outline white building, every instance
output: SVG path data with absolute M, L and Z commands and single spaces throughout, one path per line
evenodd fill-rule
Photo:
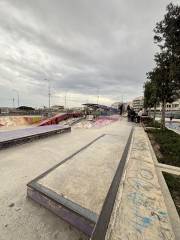
M 134 109 L 137 113 L 142 107 L 143 109 L 144 103 L 144 97 L 140 96 L 140 97 L 135 98 L 132 103 L 133 110 Z
M 172 112 L 170 111 L 175 112 L 177 111 L 178 113 L 180 110 L 180 99 L 177 99 L 177 100 L 171 103 L 166 103 L 166 111 L 168 112 Z M 162 109 L 162 104 L 160 104 L 157 108 L 157 110 L 161 111 Z

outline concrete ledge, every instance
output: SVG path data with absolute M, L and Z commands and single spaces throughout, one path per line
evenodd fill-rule
M 147 136 L 142 127 L 136 127 L 135 129 L 134 138 L 129 159 L 124 182 L 120 184 L 117 196 L 118 201 L 116 201 L 106 237 L 105 240 L 134 239 L 147 239 L 158 240 L 165 239 L 174 240 L 176 239 L 175 230 L 172 226 L 169 209 L 166 207 L 165 198 L 161 188 L 155 167 Z

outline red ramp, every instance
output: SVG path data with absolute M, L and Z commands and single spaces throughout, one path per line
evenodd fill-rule
M 57 124 L 62 121 L 66 120 L 72 117 L 81 117 L 82 115 L 82 113 L 78 112 L 74 112 L 72 113 L 68 113 L 58 114 L 41 122 L 40 122 L 38 126 L 43 126 L 48 125 Z

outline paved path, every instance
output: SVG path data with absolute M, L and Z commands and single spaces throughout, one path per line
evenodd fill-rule
M 124 181 L 120 185 L 108 230 L 106 237 L 106 240 L 176 240 L 172 229 L 167 210 L 156 172 L 152 155 L 149 146 L 148 140 L 143 128 L 137 127 L 135 130 L 130 156 L 127 164 L 126 175 Z

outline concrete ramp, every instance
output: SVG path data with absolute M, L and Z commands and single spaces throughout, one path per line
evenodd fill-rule
M 128 140 L 131 131 L 131 127 L 127 132 L 127 136 L 125 142 L 120 135 L 109 134 L 105 134 L 98 137 L 78 151 L 70 156 L 35 179 L 28 184 L 27 195 L 34 200 L 52 211 L 56 214 L 88 235 L 91 236 L 95 225 L 102 211 L 105 200 L 112 186 L 113 181 L 115 177 L 123 156 L 123 162 L 125 163 L 127 152 L 124 156 L 124 150 Z M 116 190 L 113 184 L 113 191 L 116 195 Z M 123 164 L 119 170 L 123 171 Z M 116 183 L 118 184 L 120 179 L 116 179 Z M 112 205 L 114 201 L 112 196 L 112 198 Z

